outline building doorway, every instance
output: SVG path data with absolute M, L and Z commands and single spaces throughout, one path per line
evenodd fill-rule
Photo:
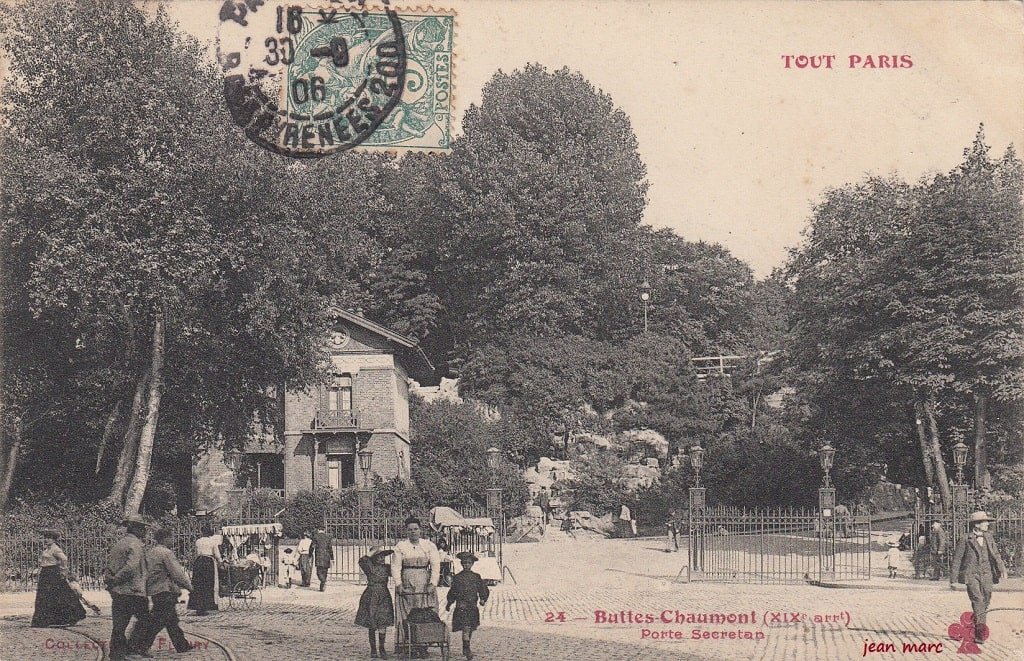
M 333 489 L 341 489 L 355 485 L 355 455 L 350 453 L 342 454 L 327 454 L 327 462 L 328 486 Z

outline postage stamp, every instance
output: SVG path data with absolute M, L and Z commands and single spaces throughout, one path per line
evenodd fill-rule
M 233 119 L 254 142 L 279 153 L 295 157 L 316 157 L 350 149 L 447 151 L 451 137 L 454 12 L 434 10 L 329 6 L 317 8 L 228 1 L 220 8 L 219 60 L 225 74 L 224 95 Z

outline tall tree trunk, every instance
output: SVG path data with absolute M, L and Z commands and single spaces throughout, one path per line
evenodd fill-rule
M 13 484 L 17 462 L 21 444 L 22 430 L 22 424 L 20 419 L 15 425 L 12 433 L 8 435 L 9 446 L 3 456 L 4 465 L 2 474 L 0 474 L 0 511 L 5 510 L 8 504 Z
M 158 308 L 153 332 L 152 347 L 151 375 L 146 419 L 139 437 L 138 457 L 132 482 L 126 499 L 124 511 L 126 515 L 135 514 L 139 512 L 148 481 L 151 464 L 152 452 L 157 428 L 162 390 L 161 376 L 164 356 L 164 326 L 165 322 L 163 310 Z
M 929 444 L 924 424 L 925 415 L 923 402 L 917 401 L 914 404 L 914 409 L 915 425 L 923 462 L 927 487 L 935 488 L 935 466 L 930 444 Z
M 117 428 L 117 424 L 121 417 L 124 404 L 124 399 L 119 399 L 115 404 L 111 412 L 108 417 L 100 443 L 97 453 L 95 469 L 97 475 L 100 471 L 105 451 L 109 444 Z
M 976 394 L 975 423 L 975 483 L 977 488 L 987 490 L 991 489 L 991 476 L 987 467 L 987 451 L 986 442 L 987 426 L 986 422 L 987 408 L 987 397 L 982 394 Z
M 11 452 L 13 444 L 7 432 L 7 419 L 8 415 L 6 397 L 8 376 L 6 368 L 6 318 L 7 312 L 5 302 L 8 298 L 7 276 L 7 255 L 9 248 L 9 243 L 5 231 L 0 230 L 0 476 L 6 476 L 9 471 L 14 472 L 13 463 L 8 457 L 17 457 L 17 452 Z M 9 488 L 0 489 L 0 511 L 4 510 L 10 494 Z M 2 484 L 8 485 L 6 478 Z M 5 224 L 0 223 L 0 228 Z
M 136 458 L 141 422 L 142 409 L 147 388 L 150 378 L 151 369 L 148 365 L 141 371 L 136 386 L 131 408 L 129 412 L 127 427 L 123 438 L 123 442 L 113 483 L 108 499 L 119 504 L 123 504 L 126 490 Z
M 942 454 L 934 408 L 934 401 L 930 398 L 923 404 L 930 434 L 930 441 L 936 472 L 936 479 L 944 508 L 948 509 L 952 507 L 952 499 L 949 481 Z

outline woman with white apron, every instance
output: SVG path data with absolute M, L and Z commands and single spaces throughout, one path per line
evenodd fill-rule
M 407 538 L 396 543 L 391 561 L 392 575 L 396 588 L 396 623 L 399 633 L 403 631 L 403 624 L 410 612 L 419 608 L 438 610 L 438 599 L 436 589 L 440 574 L 440 556 L 437 548 L 431 541 L 421 538 L 421 521 L 414 517 L 410 517 L 405 521 Z M 422 656 L 425 650 L 416 650 L 418 656 Z

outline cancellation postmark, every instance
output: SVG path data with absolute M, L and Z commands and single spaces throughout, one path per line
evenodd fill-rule
M 451 131 L 454 14 L 446 11 L 336 4 L 314 7 L 249 0 L 226 1 L 219 11 L 218 58 L 224 73 L 224 98 L 232 117 L 249 138 L 269 150 L 295 157 L 317 157 L 351 149 L 406 151 L 411 150 L 444 151 L 450 147 Z

